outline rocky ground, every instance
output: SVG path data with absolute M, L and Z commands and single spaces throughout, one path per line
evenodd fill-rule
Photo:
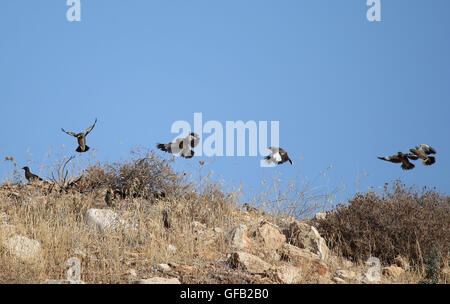
M 351 262 L 330 250 L 316 228 L 307 222 L 289 218 L 271 217 L 249 206 L 233 205 L 222 219 L 202 221 L 202 216 L 192 215 L 185 221 L 178 220 L 190 206 L 187 202 L 178 204 L 168 201 L 156 202 L 138 214 L 117 203 L 114 208 L 107 206 L 103 200 L 104 192 L 86 196 L 78 193 L 74 194 L 54 195 L 47 193 L 48 185 L 11 185 L 0 188 L 0 200 L 1 283 L 131 283 L 144 284 L 165 283 L 169 284 L 226 283 L 255 283 L 284 284 L 307 283 L 334 284 L 359 283 L 367 284 L 386 283 L 414 283 L 419 279 L 403 258 L 399 256 L 395 265 L 378 265 L 377 260 L 371 261 Z M 62 248 L 54 245 L 52 241 L 60 236 L 47 236 L 63 225 L 65 220 L 67 224 L 67 235 L 59 238 Z M 19 270 L 29 274 L 26 279 L 17 277 L 13 272 Z M 67 240 L 73 237 L 70 231 L 78 235 L 78 244 Z M 139 199 L 129 199 L 128 204 L 139 205 Z M 115 253 L 103 253 L 110 246 Z M 33 212 L 39 216 L 26 219 Z M 142 228 L 149 234 L 141 237 Z M 105 270 L 105 265 L 111 265 L 112 270 Z M 325 214 L 320 213 L 315 216 L 323 218 Z M 141 239 L 136 243 L 129 240 Z M 71 200 L 70 208 L 66 203 Z M 211 215 L 218 211 L 211 210 Z

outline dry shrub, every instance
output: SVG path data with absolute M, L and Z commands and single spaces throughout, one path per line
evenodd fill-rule
M 154 151 L 144 153 L 140 151 L 137 152 L 133 151 L 134 157 L 129 160 L 107 164 L 98 163 L 87 168 L 83 174 L 82 180 L 77 184 L 76 188 L 84 193 L 95 190 L 105 188 L 109 189 L 119 196 L 123 199 L 129 197 L 141 197 L 145 199 L 151 199 L 157 197 L 170 197 L 174 199 L 184 195 L 194 186 L 182 175 L 172 170 L 171 163 L 174 161 L 164 159 L 156 155 Z
M 384 263 L 393 263 L 396 256 L 400 255 L 405 257 L 415 265 L 423 266 L 424 259 L 437 250 L 444 258 L 448 258 L 450 239 L 450 197 L 442 195 L 434 190 L 424 188 L 421 192 L 414 188 L 409 188 L 397 181 L 390 192 L 386 184 L 382 195 L 372 192 L 365 194 L 358 194 L 346 205 L 338 205 L 332 211 L 328 212 L 326 219 L 314 221 L 322 235 L 327 240 L 328 244 L 346 257 L 355 261 L 364 260 L 371 256 L 377 257 Z

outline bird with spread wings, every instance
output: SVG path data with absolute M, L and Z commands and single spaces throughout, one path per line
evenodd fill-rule
M 398 152 L 397 155 L 390 156 L 384 157 L 378 157 L 379 159 L 387 161 L 394 163 L 402 163 L 401 168 L 404 170 L 408 170 L 412 169 L 416 166 L 410 162 L 409 163 L 409 159 L 414 160 L 418 159 L 415 155 L 411 154 L 405 154 L 401 152 Z
M 421 144 L 418 148 L 416 145 L 415 149 L 409 149 L 409 150 L 416 158 L 416 159 L 420 158 L 424 161 L 421 162 L 425 165 L 431 165 L 435 163 L 436 161 L 435 157 L 431 156 L 428 155 L 432 154 L 436 154 L 436 150 L 426 144 Z
M 190 149 L 196 147 L 200 141 L 200 137 L 195 133 L 191 132 L 189 135 L 184 138 L 179 138 L 172 142 L 165 144 L 161 143 L 157 144 L 157 148 L 165 152 L 173 154 L 177 154 L 181 152 L 180 156 L 186 158 L 192 158 L 194 155 L 194 151 Z
M 86 145 L 86 137 L 92 130 L 94 128 L 97 121 L 97 119 L 96 117 L 94 124 L 88 128 L 85 132 L 79 133 L 76 134 L 76 133 L 66 131 L 62 128 L 60 129 L 64 132 L 69 135 L 76 137 L 78 142 L 78 146 L 76 150 L 75 151 L 80 153 L 85 152 L 89 150 L 89 146 Z

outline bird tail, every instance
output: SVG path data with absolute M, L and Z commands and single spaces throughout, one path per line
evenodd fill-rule
M 403 170 L 409 170 L 414 168 L 415 166 L 414 164 L 410 163 L 406 164 L 404 162 L 401 167 Z
M 165 152 L 168 152 L 168 150 L 170 146 L 169 144 L 165 144 L 159 143 L 158 145 L 157 143 L 157 148 Z
M 77 147 L 76 152 L 81 152 L 79 153 L 86 152 L 91 148 L 89 146 L 85 145 L 85 149 L 83 151 L 82 148 L 79 146 Z
M 386 157 L 376 157 L 379 159 L 387 161 Z
M 435 157 L 429 156 L 431 157 L 429 157 L 422 161 L 424 162 L 421 162 L 425 165 L 431 165 L 435 163 Z
M 288 161 L 289 161 L 292 166 L 293 164 L 293 163 L 291 159 L 289 157 Z

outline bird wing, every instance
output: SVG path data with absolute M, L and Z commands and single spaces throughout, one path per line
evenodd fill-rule
M 436 150 L 434 149 L 430 146 L 425 144 L 421 144 L 419 148 L 419 150 L 422 150 L 425 154 L 429 155 L 430 154 L 436 154 Z
M 192 148 L 196 147 L 199 143 L 200 139 L 197 134 L 193 134 L 195 135 L 189 135 L 190 139 L 190 144 Z
M 394 155 L 395 156 L 379 157 L 378 157 L 379 159 L 395 163 L 400 163 L 401 161 L 401 160 L 398 156 Z
M 67 134 L 72 136 L 77 137 L 77 134 L 74 134 L 76 133 L 65 131 L 62 127 L 61 130 Z
M 88 135 L 92 130 L 94 128 L 97 121 L 97 119 L 96 117 L 94 124 L 87 129 L 84 133 L 84 136 Z

